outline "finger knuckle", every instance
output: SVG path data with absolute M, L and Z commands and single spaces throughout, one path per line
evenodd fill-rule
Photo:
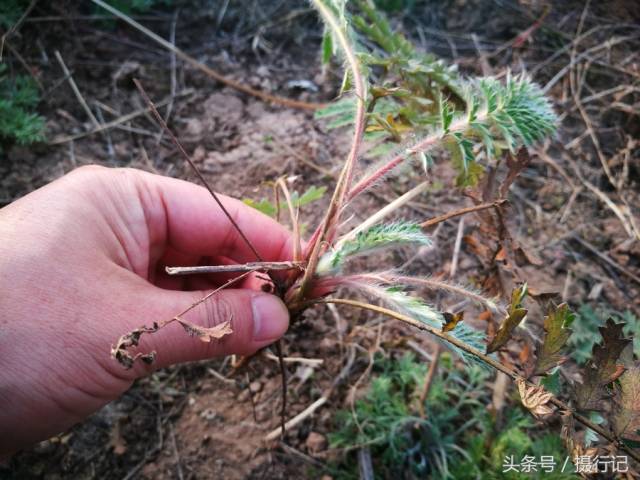
M 234 310 L 231 301 L 223 296 L 217 296 L 215 295 L 205 302 L 205 310 L 206 308 L 205 321 L 208 329 L 226 321 L 231 321 L 233 325 L 234 318 L 233 313 Z

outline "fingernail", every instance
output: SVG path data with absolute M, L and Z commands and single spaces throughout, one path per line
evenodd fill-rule
M 286 332 L 289 324 L 289 314 L 287 309 L 283 302 L 277 297 L 269 294 L 259 294 L 251 298 L 252 306 L 254 327 L 253 336 L 254 341 L 262 342 L 279 338 Z

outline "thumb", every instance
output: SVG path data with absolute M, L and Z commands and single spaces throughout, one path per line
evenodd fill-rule
M 199 327 L 211 328 L 229 321 L 232 332 L 224 337 L 205 342 L 199 338 L 188 335 L 184 328 L 178 322 L 174 322 L 152 335 L 146 335 L 141 342 L 141 351 L 156 351 L 156 367 L 158 368 L 177 363 L 233 354 L 248 355 L 274 342 L 286 332 L 289 324 L 289 314 L 285 305 L 278 297 L 263 292 L 245 289 L 229 289 L 218 292 L 179 318 Z M 151 310 L 158 311 L 159 305 L 165 313 L 163 318 L 171 318 L 199 300 L 209 292 L 180 292 L 163 290 L 155 287 L 155 295 L 147 297 L 155 306 Z

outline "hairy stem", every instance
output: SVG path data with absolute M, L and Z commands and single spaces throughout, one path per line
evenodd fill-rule
M 335 34 L 341 46 L 351 71 L 353 84 L 357 102 L 353 141 L 347 159 L 339 177 L 325 218 L 318 228 L 320 233 L 314 236 L 314 243 L 310 245 L 310 251 L 308 259 L 308 267 L 301 282 L 297 299 L 305 298 L 310 286 L 319 260 L 322 243 L 332 241 L 327 237 L 333 234 L 350 187 L 353 175 L 354 168 L 362 142 L 366 118 L 365 103 L 366 96 L 365 85 L 356 56 L 346 35 L 331 10 L 320 0 L 313 0 L 314 5 Z
M 449 134 L 459 132 L 463 132 L 470 127 L 468 116 L 464 115 L 452 123 L 447 131 L 440 129 L 422 139 L 413 146 L 408 148 L 356 183 L 347 195 L 347 201 L 350 201 L 358 195 L 375 184 L 386 175 L 405 161 L 408 155 L 425 152 L 439 145 L 444 137 Z M 487 118 L 487 113 L 485 112 L 478 115 L 476 121 L 481 122 Z

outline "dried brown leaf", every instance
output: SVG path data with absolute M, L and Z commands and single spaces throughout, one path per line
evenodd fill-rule
M 198 338 L 204 342 L 210 342 L 214 339 L 219 339 L 234 332 L 231 327 L 231 321 L 226 321 L 213 327 L 209 328 L 202 327 L 194 324 L 182 319 L 178 319 L 178 321 L 188 334 Z
M 552 414 L 554 410 L 553 409 L 549 402 L 552 397 L 551 393 L 547 391 L 541 386 L 528 385 L 526 381 L 522 379 L 518 379 L 516 382 L 523 405 L 531 412 L 534 417 L 542 419 Z
M 487 353 L 492 353 L 496 351 L 506 344 L 515 329 L 522 321 L 527 314 L 527 310 L 522 307 L 522 302 L 527 292 L 527 286 L 526 283 L 512 291 L 511 302 L 508 309 L 507 315 L 498 329 L 494 337 L 487 347 Z
M 511 185 L 523 170 L 527 167 L 531 160 L 526 147 L 521 147 L 517 153 L 515 158 L 510 154 L 506 155 L 506 160 L 508 171 L 500 186 L 499 192 L 501 198 L 505 198 Z
M 611 421 L 612 428 L 616 435 L 633 448 L 640 448 L 640 362 L 637 362 L 635 365 L 629 368 L 621 375 L 614 391 L 614 406 Z
M 461 312 L 456 314 L 445 312 L 443 314 L 445 322 L 442 328 L 442 332 L 448 332 L 454 330 L 458 323 L 463 322 L 464 312 Z
M 631 340 L 624 338 L 623 331 L 624 323 L 616 324 L 613 319 L 609 318 L 604 326 L 599 328 L 603 341 L 599 344 L 594 345 L 592 353 L 592 359 L 588 362 L 583 371 L 583 383 L 575 385 L 575 398 L 578 408 L 584 410 L 602 410 L 602 401 L 610 396 L 605 387 L 620 377 L 625 372 L 625 367 L 619 360 L 624 349 L 630 344 Z
M 560 354 L 572 332 L 569 328 L 575 317 L 565 302 L 548 313 L 544 320 L 544 328 L 546 333 L 543 344 L 537 352 L 537 360 L 533 375 L 544 375 L 552 368 L 566 361 L 566 357 Z

